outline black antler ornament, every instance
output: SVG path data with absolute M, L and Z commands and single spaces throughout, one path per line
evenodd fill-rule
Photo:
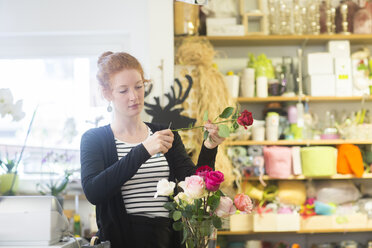
M 183 103 L 187 98 L 192 87 L 193 81 L 190 75 L 185 76 L 188 82 L 188 86 L 182 97 L 183 88 L 180 82 L 176 77 L 175 81 L 179 88 L 178 95 L 177 97 L 173 86 L 171 86 L 171 92 L 164 95 L 168 98 L 168 103 L 163 109 L 160 105 L 159 97 L 154 97 L 155 104 L 144 103 L 148 109 L 145 109 L 146 113 L 147 113 L 153 117 L 152 122 L 157 123 L 168 125 L 172 121 L 172 128 L 176 129 L 189 126 L 195 124 L 196 120 L 180 114 L 184 109 L 181 107 L 176 108 L 175 106 Z M 145 94 L 148 95 L 149 93 Z

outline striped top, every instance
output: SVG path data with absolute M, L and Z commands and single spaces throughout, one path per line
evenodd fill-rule
M 158 181 L 162 179 L 169 179 L 169 165 L 163 153 L 158 158 L 156 154 L 141 165 L 136 174 L 121 187 L 121 191 L 126 208 L 128 214 L 139 215 L 149 217 L 164 217 L 169 218 L 169 211 L 162 206 L 168 201 L 168 197 L 162 196 L 154 198 Z M 133 144 L 124 142 L 115 138 L 116 146 L 119 160 L 120 159 L 125 156 L 134 147 L 141 143 Z M 152 135 L 152 131 L 148 127 L 149 135 Z

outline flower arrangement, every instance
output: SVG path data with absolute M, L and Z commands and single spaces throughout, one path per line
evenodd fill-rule
M 252 113 L 246 110 L 240 113 L 238 112 L 238 108 L 228 107 L 224 109 L 220 115 L 216 117 L 212 123 L 218 126 L 218 132 L 219 136 L 225 138 L 229 137 L 230 133 L 235 131 L 240 125 L 246 129 L 253 124 L 253 120 Z M 205 126 L 189 126 L 191 127 L 176 129 L 171 131 L 182 131 L 199 128 L 203 128 Z M 204 111 L 203 121 L 208 121 L 209 119 L 208 115 L 208 111 Z M 204 139 L 208 138 L 208 131 L 204 130 Z M 225 123 L 231 123 L 230 127 Z
M 210 235 L 216 233 L 216 228 L 220 228 L 222 224 L 221 218 L 226 217 L 234 213 L 238 210 L 243 212 L 250 213 L 253 207 L 251 199 L 247 195 L 239 194 L 235 196 L 234 201 L 227 196 L 225 196 L 219 188 L 220 184 L 224 181 L 224 175 L 219 171 L 214 171 L 208 166 L 202 166 L 197 169 L 195 175 L 186 177 L 184 181 L 179 182 L 178 186 L 184 190 L 173 197 L 174 190 L 176 185 L 174 182 L 170 182 L 165 179 L 160 180 L 157 185 L 157 191 L 154 197 L 160 196 L 169 196 L 172 200 L 163 206 L 170 211 L 170 216 L 174 221 L 173 226 L 174 230 L 179 231 L 183 230 L 183 238 L 182 243 L 186 243 L 189 248 L 195 247 L 200 248 L 208 247 Z

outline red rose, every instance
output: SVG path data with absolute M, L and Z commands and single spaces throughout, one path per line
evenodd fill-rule
M 244 110 L 244 111 L 240 113 L 240 115 L 237 120 L 237 123 L 242 126 L 244 126 L 245 129 L 247 129 L 247 127 L 253 124 L 253 120 L 252 113 L 247 111 L 248 110 Z
M 203 178 L 204 180 L 205 178 L 207 173 L 213 170 L 212 169 L 212 168 L 206 165 L 204 166 L 202 166 L 197 169 L 195 175 L 197 175 Z
M 220 185 L 224 180 L 224 174 L 219 171 L 211 171 L 206 174 L 205 181 L 206 189 L 210 191 L 216 191 L 218 190 Z

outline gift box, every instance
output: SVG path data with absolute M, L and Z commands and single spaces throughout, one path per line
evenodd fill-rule
M 267 213 L 265 214 L 254 214 L 253 219 L 253 228 L 254 232 L 267 232 L 288 231 L 296 231 L 300 230 L 300 217 L 298 213 L 285 214 Z

